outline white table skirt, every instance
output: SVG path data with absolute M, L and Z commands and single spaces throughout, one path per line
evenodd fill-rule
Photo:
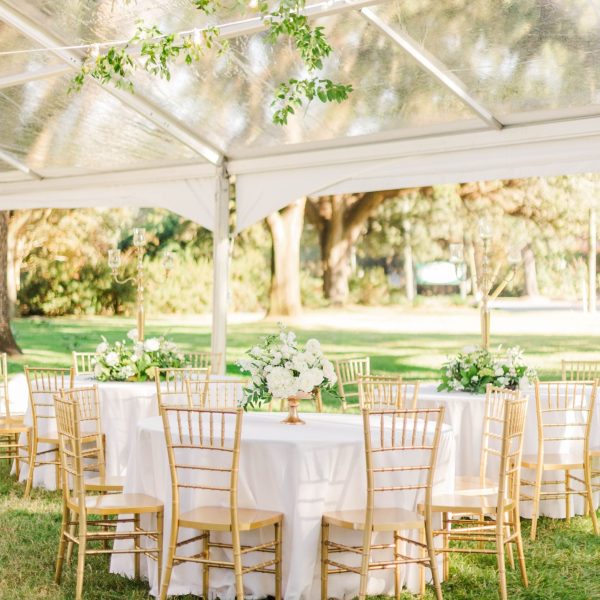
M 456 456 L 456 471 L 458 475 L 479 475 L 484 414 L 485 410 L 485 395 L 462 392 L 437 392 L 437 383 L 422 383 L 419 392 L 419 406 L 426 408 L 445 406 L 445 422 L 451 426 L 455 436 Z M 538 434 L 534 386 L 529 386 L 522 391 L 529 398 L 525 428 L 523 454 L 537 454 Z M 546 500 L 541 503 L 541 515 L 557 518 L 565 518 L 565 500 Z M 600 446 L 600 399 L 597 399 L 592 427 L 592 446 Z M 571 504 L 575 514 L 584 514 L 584 502 L 580 496 L 573 496 Z M 521 502 L 521 515 L 529 519 L 531 514 L 532 502 Z M 547 480 L 556 480 L 558 473 L 554 471 L 547 471 L 544 476 Z M 524 470 L 523 477 L 531 481 L 535 479 L 534 471 Z M 572 474 L 582 478 L 584 473 L 576 471 Z M 526 488 L 525 492 L 529 494 L 533 488 Z M 553 489 L 546 485 L 545 491 Z
M 98 386 L 102 428 L 106 438 L 106 474 L 113 476 L 124 476 L 129 462 L 131 441 L 135 435 L 137 424 L 146 418 L 158 415 L 158 408 L 155 382 L 99 382 L 89 376 L 76 376 L 74 383 L 75 387 Z M 35 468 L 33 487 L 41 487 L 52 490 L 56 489 L 55 470 L 53 466 Z M 49 429 L 40 435 L 56 436 L 56 424 L 44 419 L 41 424 Z M 25 481 L 29 468 L 24 464 L 21 470 L 20 480 Z M 25 418 L 26 424 L 31 424 L 31 412 L 28 406 Z M 232 377 L 214 376 L 211 379 L 237 379 Z M 51 460 L 54 454 L 48 454 L 47 460 Z M 41 449 L 48 448 L 48 445 L 40 445 Z
M 282 413 L 249 413 L 244 416 L 240 467 L 238 500 L 241 507 L 277 510 L 284 514 L 283 543 L 283 595 L 287 600 L 320 598 L 320 573 L 319 548 L 321 516 L 325 511 L 364 508 L 366 500 L 366 485 L 362 420 L 359 415 L 303 413 L 307 425 L 294 427 L 281 425 Z M 170 475 L 161 418 L 150 418 L 139 424 L 133 443 L 127 474 L 125 492 L 150 494 L 165 502 L 165 555 L 171 527 L 171 500 Z M 455 457 L 453 436 L 449 427 L 444 426 L 441 438 L 436 476 L 436 490 L 451 491 L 453 486 Z M 195 564 L 184 564 L 174 567 L 169 593 L 175 595 L 191 594 L 201 595 L 201 569 Z M 330 576 L 329 595 L 336 598 L 352 597 L 358 593 L 358 576 L 351 574 Z M 211 594 L 227 600 L 235 597 L 233 575 L 230 571 L 211 570 Z M 246 592 L 255 598 L 274 593 L 273 576 L 249 573 L 244 579 Z M 377 571 L 369 579 L 369 594 L 393 594 L 392 572 Z M 114 555 L 110 570 L 129 576 L 133 573 L 132 558 L 126 555 Z M 142 557 L 143 573 L 148 577 L 153 595 L 158 593 L 155 563 Z M 418 568 L 410 564 L 405 570 L 406 583 L 413 590 L 418 589 Z M 188 496 L 181 495 L 181 511 L 189 510 L 195 502 Z M 346 532 L 352 536 L 345 540 L 360 544 L 360 532 Z M 416 503 L 416 492 L 410 492 L 410 502 Z

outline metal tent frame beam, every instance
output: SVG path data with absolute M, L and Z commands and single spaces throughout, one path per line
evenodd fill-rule
M 223 160 L 223 154 L 216 148 L 201 138 L 186 126 L 151 102 L 138 94 L 132 94 L 111 86 L 105 86 L 90 76 L 90 80 L 139 114 L 213 164 L 218 166 Z M 26 36 L 45 47 L 60 58 L 74 69 L 80 68 L 82 57 L 74 50 L 60 49 L 65 44 L 49 32 L 38 23 L 26 17 L 3 0 L 0 0 L 0 19 L 14 27 Z
M 462 102 L 490 127 L 500 130 L 504 125 L 484 106 L 469 94 L 464 83 L 451 72 L 442 62 L 429 52 L 405 32 L 399 32 L 391 27 L 369 8 L 363 8 L 360 12 L 364 18 L 385 34 L 418 62 L 420 66 L 453 93 Z
M 41 180 L 44 178 L 39 174 L 31 169 L 23 162 L 15 157 L 11 154 L 5 151 L 0 148 L 0 159 L 11 166 L 23 173 L 33 178 L 34 179 Z
M 21 85 L 33 81 L 51 78 L 71 71 L 71 67 L 67 65 L 55 65 L 32 71 L 26 71 L 3 76 L 0 77 L 0 89 L 2 89 Z

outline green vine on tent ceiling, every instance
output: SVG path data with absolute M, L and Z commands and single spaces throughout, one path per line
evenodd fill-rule
M 123 45 L 110 46 L 105 52 L 91 52 L 84 61 L 81 68 L 72 80 L 71 90 L 79 91 L 89 76 L 105 84 L 111 83 L 118 88 L 134 92 L 133 74 L 136 69 L 141 68 L 152 75 L 170 80 L 172 63 L 182 57 L 186 65 L 192 65 L 213 48 L 220 55 L 229 52 L 228 40 L 220 38 L 219 27 L 207 27 L 188 34 L 164 33 L 156 26 L 147 26 L 140 21 L 132 38 Z M 273 45 L 281 38 L 288 37 L 293 43 L 309 76 L 303 79 L 291 78 L 278 84 L 271 105 L 274 109 L 272 120 L 275 124 L 286 125 L 290 116 L 299 108 L 317 99 L 324 103 L 345 101 L 352 91 L 352 85 L 335 82 L 318 76 L 323 67 L 323 60 L 331 54 L 332 48 L 326 38 L 323 27 L 313 26 L 302 12 L 305 6 L 305 0 L 280 0 L 273 9 L 266 0 L 258 0 L 256 7 L 267 29 L 266 37 Z M 208 15 L 213 14 L 224 4 L 221 0 L 191 0 L 196 9 Z

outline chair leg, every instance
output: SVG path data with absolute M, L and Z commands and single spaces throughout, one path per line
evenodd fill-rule
M 278 523 L 274 525 L 275 541 L 275 558 L 276 562 L 275 567 L 275 600 L 282 600 L 282 533 L 283 523 Z
M 179 525 L 177 521 L 173 520 L 172 524 L 167 557 L 160 589 L 160 600 L 166 600 L 171 576 L 172 572 L 177 542 Z
M 243 571 L 239 530 L 234 530 L 232 533 L 232 544 L 234 568 L 236 593 L 236 600 L 244 600 Z
M 85 560 L 87 545 L 87 525 L 85 515 L 81 514 L 78 519 L 79 535 L 77 572 L 76 587 L 76 592 L 75 596 L 76 600 L 81 600 L 83 591 L 83 585 L 85 566 Z
M 448 520 L 448 513 L 442 513 L 442 528 L 444 532 L 443 537 L 442 543 L 444 548 L 447 548 L 449 544 L 449 537 L 451 529 L 451 525 Z M 449 552 L 443 552 L 442 555 L 443 573 L 443 577 L 445 581 L 449 578 Z
M 536 478 L 534 492 L 531 522 L 531 527 L 530 538 L 532 541 L 536 539 L 537 529 L 537 523 L 539 515 L 543 470 L 543 466 L 541 462 L 536 469 Z
M 57 445 L 56 449 L 55 476 L 56 484 L 56 488 L 58 491 L 62 490 L 62 481 L 60 465 L 60 460 L 59 449 Z
M 157 525 L 156 529 L 158 533 L 157 534 L 157 591 L 160 592 L 160 586 L 162 578 L 163 549 L 163 542 L 164 520 L 164 512 L 161 510 L 156 513 L 156 521 Z
M 516 537 L 517 553 L 523 586 L 528 588 L 528 580 L 525 561 L 523 545 L 523 541 L 521 531 L 520 516 L 519 512 L 518 505 L 514 512 L 514 517 Z
M 364 531 L 362 554 L 360 572 L 360 577 L 359 600 L 365 600 L 367 592 L 369 568 L 370 556 L 370 551 L 372 532 L 370 528 Z
M 399 564 L 395 564 L 394 569 L 394 582 L 395 596 L 396 600 L 400 600 L 401 590 L 401 573 Z M 398 561 L 400 557 L 400 553 L 401 543 L 400 536 L 398 531 L 393 531 L 394 543 L 394 561 Z
M 501 600 L 507 600 L 506 574 L 505 563 L 504 534 L 504 528 L 501 521 L 497 524 L 496 531 L 496 547 L 498 570 L 498 579 L 500 595 Z
M 15 467 L 15 473 L 17 481 L 19 481 L 20 473 L 20 444 L 19 440 L 20 436 L 19 434 L 15 434 L 14 439 L 15 449 L 14 447 Z
M 60 584 L 61 580 L 67 541 L 65 534 L 68 526 L 69 516 L 69 510 L 64 502 L 63 503 L 62 518 L 60 532 L 60 536 L 55 573 L 55 583 Z
M 79 513 L 72 513 L 69 509 L 69 520 L 71 523 L 69 526 L 69 531 L 70 535 L 74 537 L 77 532 L 77 525 L 79 518 Z M 67 540 L 66 561 L 68 565 L 71 562 L 73 550 L 74 542 Z
M 568 469 L 565 469 L 564 477 L 565 497 L 565 505 L 566 521 L 567 525 L 570 525 L 571 517 L 571 506 L 570 483 L 570 473 Z
M 437 600 L 443 600 L 443 598 L 436 557 L 433 536 L 430 519 L 426 519 L 424 523 L 427 548 L 429 559 L 431 574 Z M 445 556 L 448 553 L 444 553 Z
M 210 569 L 207 564 L 203 564 L 202 567 L 203 596 L 203 600 L 208 600 L 209 592 L 209 585 Z M 210 531 L 204 531 L 203 548 L 203 554 L 205 559 L 208 560 L 210 559 Z
M 322 520 L 321 529 L 321 600 L 327 600 L 328 586 L 328 552 L 329 530 L 329 525 Z
M 33 481 L 34 472 L 36 459 L 37 455 L 37 440 L 34 436 L 31 446 L 31 450 L 29 458 L 29 467 L 26 485 L 24 495 L 25 497 L 29 497 L 31 492 Z
M 134 579 L 139 581 L 140 577 L 140 553 L 135 551 L 134 556 Z M 140 525 L 140 515 L 135 513 L 133 527 L 134 525 L 134 533 L 137 533 L 141 530 Z M 140 535 L 134 535 L 134 550 L 138 550 L 141 548 L 140 539 Z
M 515 568 L 515 564 L 513 552 L 512 543 L 507 544 L 507 553 L 510 567 L 513 571 Z M 505 529 L 505 534 L 507 538 L 510 537 L 510 526 L 506 524 Z M 506 522 L 510 521 L 510 516 L 506 513 L 505 518 Z
M 587 504 L 589 505 L 593 528 L 596 535 L 600 535 L 600 530 L 594 506 L 592 479 L 592 461 L 591 457 L 588 457 L 584 466 L 584 476 L 586 488 L 586 492 Z
M 421 563 L 419 566 L 419 588 L 420 597 L 423 598 L 425 597 L 426 589 L 426 570 L 425 563 Z M 426 540 L 425 530 L 424 528 L 419 531 L 419 541 L 425 546 L 420 549 L 421 558 L 426 559 L 428 558 L 428 553 L 427 549 Z

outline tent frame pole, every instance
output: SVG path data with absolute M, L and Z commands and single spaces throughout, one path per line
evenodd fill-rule
M 219 170 L 215 194 L 215 223 L 213 235 L 213 293 L 212 316 L 212 341 L 211 350 L 214 355 L 220 355 L 219 368 L 213 374 L 222 375 L 226 372 L 227 330 L 227 319 L 229 296 L 230 237 L 229 212 L 229 178 L 226 169 L 223 165 Z

